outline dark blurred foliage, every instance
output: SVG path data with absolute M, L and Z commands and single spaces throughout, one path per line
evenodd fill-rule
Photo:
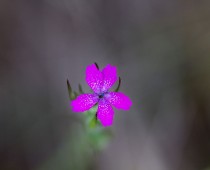
M 210 28 L 210 0 L 195 1 L 191 0 L 123 0 L 17 0 L 0 0 L 0 146 L 0 169 L 5 170 L 47 170 L 80 170 L 93 169 L 108 170 L 204 170 L 210 166 Z M 112 130 L 115 135 L 109 146 L 101 152 L 91 153 L 84 137 L 85 133 L 79 122 L 82 114 L 72 113 L 69 103 L 66 82 L 67 77 L 75 90 L 80 82 L 86 91 L 90 90 L 84 81 L 86 65 L 96 62 L 102 67 L 109 63 L 118 67 L 118 72 L 122 79 L 122 90 L 132 98 L 134 107 L 128 112 L 116 111 L 115 120 Z

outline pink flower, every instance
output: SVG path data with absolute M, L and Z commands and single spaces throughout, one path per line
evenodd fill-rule
M 98 103 L 97 118 L 99 119 L 103 126 L 109 126 L 113 124 L 114 111 L 112 107 L 112 105 L 116 107 L 118 109 L 129 110 L 132 104 L 132 102 L 129 97 L 125 95 L 121 92 L 110 92 L 109 90 L 114 84 L 117 80 L 117 69 L 116 67 L 109 64 L 101 71 L 97 68 L 95 64 L 94 64 L 87 66 L 86 73 L 86 81 L 87 83 L 93 91 L 95 93 L 91 94 L 83 94 L 79 95 L 76 99 L 71 102 L 72 110 L 75 112 L 83 112 L 88 110 Z

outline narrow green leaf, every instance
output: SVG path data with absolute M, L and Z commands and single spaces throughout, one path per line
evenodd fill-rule
M 72 100 L 74 100 L 76 97 L 76 92 L 73 92 L 70 84 L 67 78 L 67 86 L 69 95 L 69 99 Z
M 99 67 L 97 63 L 95 61 L 94 65 L 95 64 L 98 70 L 99 70 Z
M 74 99 L 79 95 L 75 90 L 74 92 Z
M 95 115 L 91 120 L 89 124 L 90 129 L 91 128 L 95 128 L 97 124 L 97 119 Z
M 79 84 L 79 92 L 80 94 L 84 94 L 84 92 L 82 88 L 81 84 Z
M 119 91 L 121 83 L 121 78 L 119 77 L 118 85 L 116 89 L 113 91 L 118 92 Z
M 70 101 L 71 99 L 71 97 L 72 89 L 68 79 L 67 80 L 67 85 Z

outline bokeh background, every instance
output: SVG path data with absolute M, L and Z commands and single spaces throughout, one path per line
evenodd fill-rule
M 0 0 L 0 170 L 7 170 L 207 170 L 210 165 L 210 0 L 204 0 L 88 0 Z M 85 81 L 85 72 L 86 66 L 96 61 L 101 68 L 109 64 L 116 65 L 122 80 L 121 90 L 131 97 L 133 105 L 130 111 L 116 111 L 114 124 L 110 129 L 114 135 L 104 150 L 90 155 L 88 146 L 83 138 L 84 133 L 78 122 L 82 114 L 72 112 L 69 103 L 66 81 L 67 77 L 76 91 L 80 82 L 85 91 L 90 91 Z

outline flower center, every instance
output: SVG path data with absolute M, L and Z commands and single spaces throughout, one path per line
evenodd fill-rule
M 102 92 L 98 93 L 99 100 L 100 99 L 105 98 L 108 93 L 108 91 L 104 91 L 106 92 Z
M 99 97 L 100 99 L 104 97 L 104 93 L 100 94 L 99 93 Z

